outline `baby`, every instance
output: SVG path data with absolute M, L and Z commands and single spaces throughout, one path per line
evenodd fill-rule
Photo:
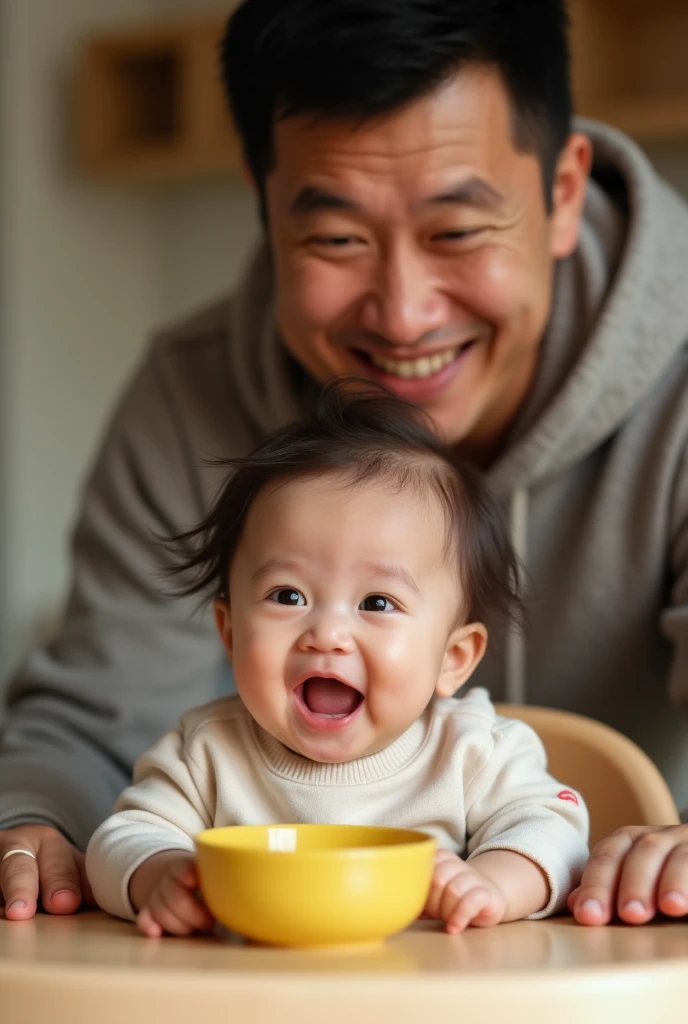
M 231 825 L 312 822 L 371 824 L 421 829 L 437 837 L 439 849 L 425 915 L 445 921 L 447 932 L 556 913 L 578 882 L 587 857 L 588 816 L 582 801 L 547 774 L 544 749 L 534 731 L 518 721 L 498 717 L 483 689 L 453 700 L 484 656 L 489 632 L 498 633 L 519 617 L 515 559 L 497 506 L 474 471 L 456 468 L 418 410 L 368 384 L 344 380 L 325 387 L 309 421 L 275 432 L 247 458 L 230 462 L 231 474 L 204 523 L 184 536 L 195 548 L 182 569 L 195 575 L 185 592 L 213 593 L 217 629 L 232 664 L 238 693 L 191 711 L 135 764 L 134 783 L 121 795 L 114 814 L 94 833 L 85 862 L 97 902 L 111 914 L 135 920 L 149 937 L 211 929 L 214 923 L 197 892 L 193 837 L 203 829 Z

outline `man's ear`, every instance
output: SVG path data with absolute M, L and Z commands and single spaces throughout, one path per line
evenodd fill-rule
M 589 138 L 581 133 L 574 133 L 569 136 L 565 145 L 557 160 L 552 188 L 551 237 L 551 254 L 556 259 L 565 258 L 571 254 L 577 246 L 588 180 L 592 164 L 592 145 Z
M 449 638 L 435 691 L 439 697 L 452 697 L 469 678 L 483 657 L 487 644 L 487 628 L 480 622 L 466 624 L 454 630 Z
M 213 605 L 215 621 L 221 640 L 229 658 L 232 658 L 233 641 L 232 632 L 230 607 L 227 600 L 220 598 L 216 598 Z

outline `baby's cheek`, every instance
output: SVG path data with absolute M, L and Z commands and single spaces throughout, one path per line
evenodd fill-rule
M 428 668 L 407 649 L 398 649 L 393 645 L 389 645 L 387 657 L 379 662 L 379 670 L 369 679 L 368 708 L 370 718 L 381 728 L 401 726 L 404 730 L 422 713 L 434 691 L 435 680 L 431 678 Z
M 260 686 L 261 682 L 271 680 L 274 675 L 283 670 L 284 660 L 280 653 L 279 645 L 271 642 L 263 635 L 263 631 L 254 629 L 249 626 L 245 628 L 240 628 L 235 631 L 235 640 L 232 659 L 234 675 L 239 687 L 242 683 L 254 689 Z

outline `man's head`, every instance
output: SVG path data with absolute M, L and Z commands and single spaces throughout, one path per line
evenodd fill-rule
M 366 375 L 423 408 L 446 438 L 478 463 L 492 460 L 530 387 L 551 305 L 553 264 L 575 248 L 590 157 L 589 141 L 570 132 L 569 64 L 564 0 L 266 0 L 246 0 L 231 18 L 222 52 L 224 76 L 250 172 L 262 200 L 275 270 L 277 321 L 285 346 L 312 377 L 322 382 L 338 372 Z
M 422 712 L 435 692 L 449 697 L 465 682 L 484 653 L 488 627 L 498 635 L 519 612 L 515 561 L 498 508 L 475 472 L 452 465 L 418 410 L 360 381 L 327 385 L 312 419 L 272 435 L 248 458 L 230 462 L 231 475 L 205 522 L 189 536 L 197 549 L 185 564 L 197 577 L 187 590 L 213 592 L 218 629 L 233 662 L 237 690 L 256 721 L 288 746 L 317 761 L 344 761 L 380 750 L 403 733 Z

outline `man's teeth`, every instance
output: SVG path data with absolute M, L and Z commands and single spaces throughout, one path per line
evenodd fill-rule
M 458 357 L 461 345 L 432 356 L 409 360 L 399 360 L 379 357 L 371 354 L 370 358 L 373 364 L 390 374 L 409 379 L 424 378 L 436 373 Z

